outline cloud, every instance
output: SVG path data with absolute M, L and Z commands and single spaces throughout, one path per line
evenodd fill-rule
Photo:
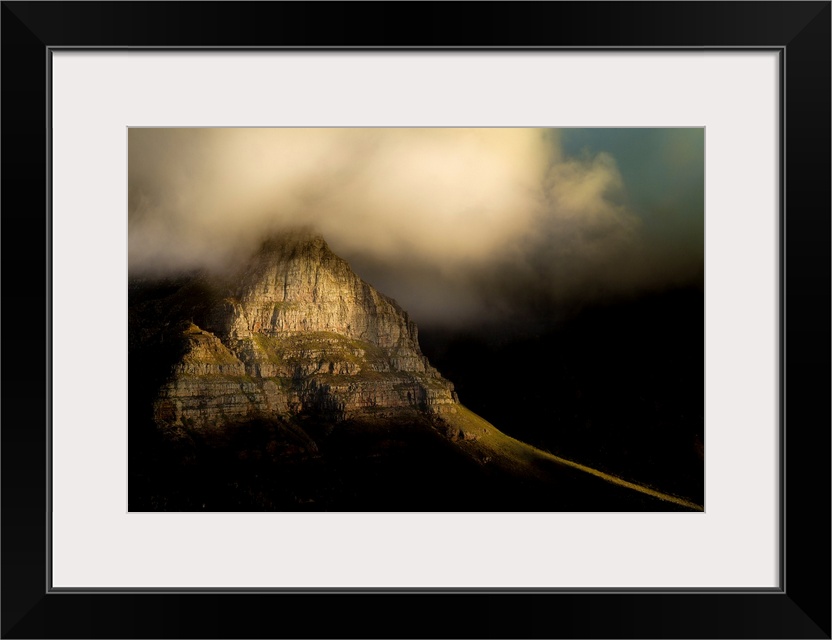
M 157 264 L 184 266 L 213 260 L 240 242 L 249 242 L 272 229 L 292 224 L 314 224 L 335 242 L 389 257 L 410 253 L 420 259 L 448 261 L 450 266 L 478 259 L 528 222 L 547 149 L 539 132 L 531 130 L 485 130 L 229 129 L 149 130 L 130 130 L 130 266 Z
M 362 276 L 399 301 L 419 320 L 452 322 L 491 312 L 498 315 L 524 292 L 535 291 L 555 299 L 630 290 L 653 282 L 641 219 L 627 202 L 627 190 L 615 159 L 605 152 L 566 156 L 558 130 L 536 129 L 131 129 L 129 133 L 129 262 L 131 272 L 159 272 L 196 268 L 219 269 L 252 251 L 265 235 L 289 226 L 312 225 L 322 232 L 334 250 L 350 261 Z

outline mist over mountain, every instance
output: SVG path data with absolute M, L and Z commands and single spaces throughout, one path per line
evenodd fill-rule
M 496 322 L 509 321 L 543 304 L 562 313 L 596 304 L 704 282 L 704 133 L 702 129 L 530 129 L 526 128 L 270 129 L 129 129 L 129 262 L 131 274 L 161 276 L 196 268 L 223 272 L 255 251 L 264 236 L 305 224 L 314 226 L 365 281 L 396 299 L 420 325 L 461 327 L 487 316 Z

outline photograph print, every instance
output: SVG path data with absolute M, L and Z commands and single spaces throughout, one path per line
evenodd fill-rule
M 129 511 L 290 512 L 559 512 L 704 511 L 704 128 L 129 128 L 128 135 L 128 481 Z

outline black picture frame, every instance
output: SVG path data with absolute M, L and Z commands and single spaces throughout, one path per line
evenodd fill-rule
M 516 3 L 2 2 L 2 345 L 2 594 L 0 631 L 3 638 L 322 637 L 830 638 L 830 326 L 830 2 L 562 2 Z M 781 256 L 781 584 L 774 590 L 575 591 L 545 592 L 356 592 L 56 593 L 49 588 L 48 542 L 49 508 L 48 394 L 50 389 L 49 334 L 49 75 L 51 51 L 65 47 L 97 49 L 136 47 L 207 49 L 218 47 L 470 49 L 577 48 L 637 49 L 688 48 L 708 50 L 764 48 L 779 51 L 781 64 Z

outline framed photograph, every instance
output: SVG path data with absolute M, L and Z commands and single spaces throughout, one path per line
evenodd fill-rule
M 830 3 L 653 3 L 327 4 L 278 3 L 5 3 L 2 8 L 4 209 L 3 637 L 369 637 L 397 635 L 373 613 L 381 605 L 415 637 L 830 637 L 829 399 L 830 379 Z M 338 616 L 273 615 L 299 606 L 337 608 Z

